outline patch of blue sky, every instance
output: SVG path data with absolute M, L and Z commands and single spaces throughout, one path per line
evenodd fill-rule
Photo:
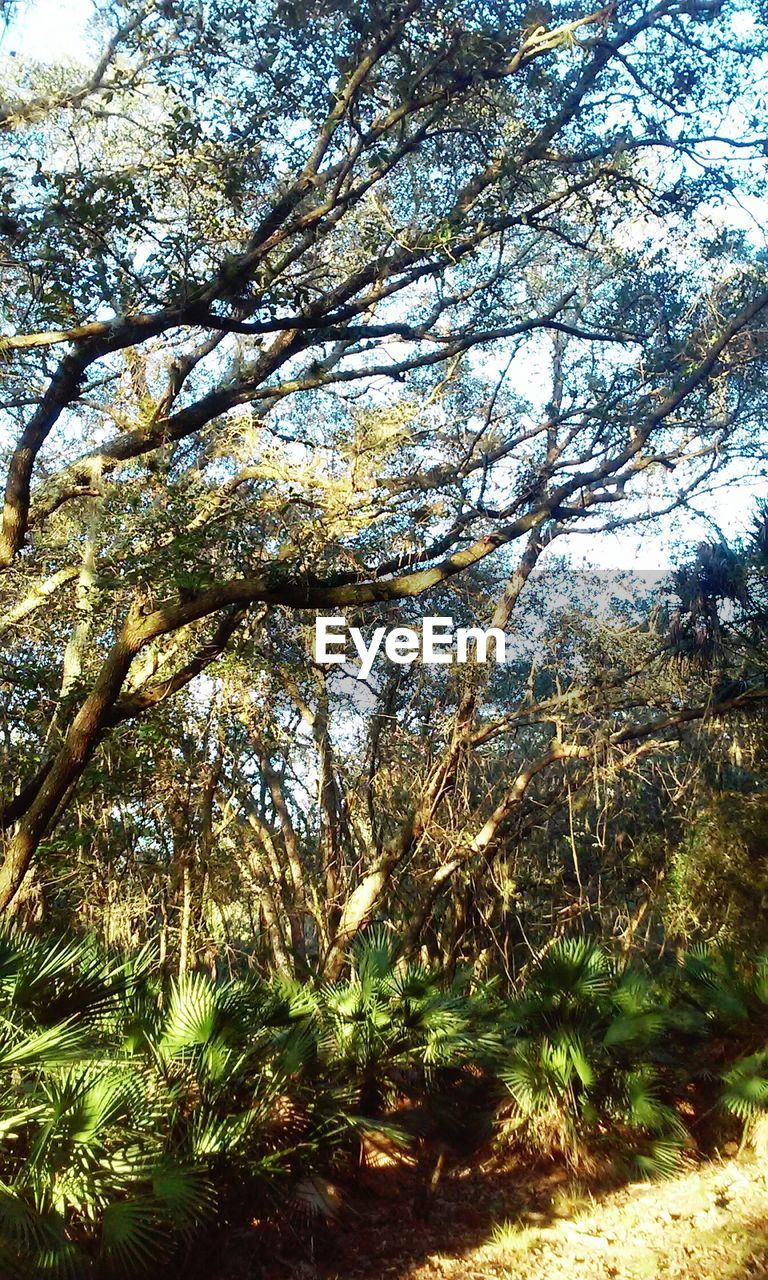
M 78 63 L 87 62 L 99 52 L 103 42 L 100 38 L 99 26 L 95 21 L 96 11 L 92 0 L 22 0 L 14 8 L 10 22 L 4 30 L 0 30 L 0 54 L 9 57 L 20 57 L 42 63 L 49 63 L 67 60 Z

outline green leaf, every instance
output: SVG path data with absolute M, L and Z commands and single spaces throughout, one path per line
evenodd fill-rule
M 104 1208 L 102 1223 L 101 1248 L 103 1257 L 127 1275 L 146 1270 L 156 1265 L 168 1252 L 168 1233 L 158 1220 L 156 1205 L 148 1198 L 112 1202 Z

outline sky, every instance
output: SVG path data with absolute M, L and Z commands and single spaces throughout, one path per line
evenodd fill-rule
M 637 531 L 602 535 L 598 538 L 575 534 L 557 541 L 557 556 L 566 555 L 578 567 L 656 572 L 677 562 L 681 546 L 712 538 L 718 529 L 729 539 L 747 530 L 757 500 L 766 496 L 766 479 L 749 477 L 742 465 L 739 472 L 734 471 L 718 491 L 698 500 L 688 509 L 662 519 L 658 525 Z M 0 31 L 0 56 L 21 56 L 44 62 L 71 59 L 91 67 L 102 47 L 92 22 L 93 6 L 90 0 L 18 0 L 14 19 L 6 31 Z M 740 226 L 757 244 L 768 248 L 768 198 L 763 202 L 752 200 L 742 207 L 735 204 L 718 215 Z
M 93 11 L 91 0 L 18 0 L 18 8 L 10 27 L 0 34 L 0 51 L 6 55 L 16 53 L 42 61 L 51 61 L 69 57 L 80 62 L 94 50 L 88 35 L 88 23 Z

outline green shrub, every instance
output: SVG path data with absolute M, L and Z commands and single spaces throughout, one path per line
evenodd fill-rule
M 665 925 L 671 935 L 684 939 L 701 935 L 720 945 L 748 948 L 761 943 L 766 933 L 766 909 L 763 904 L 768 898 L 768 796 L 759 794 L 722 795 L 713 799 L 669 858 L 668 873 L 662 907 Z
M 573 1167 L 587 1167 L 602 1148 L 633 1163 L 636 1170 L 645 1174 L 672 1172 L 685 1140 L 685 1127 L 667 1096 L 667 1083 L 657 1053 L 671 1016 L 649 977 L 637 968 L 615 962 L 596 944 L 579 938 L 557 941 L 528 975 L 522 995 L 507 1012 L 512 1032 L 507 1060 L 501 1074 L 513 1101 L 511 1132 L 515 1141 L 536 1154 L 560 1156 Z
M 751 961 L 702 948 L 651 972 L 584 939 L 558 940 L 529 971 L 513 999 L 461 977 L 447 985 L 437 971 L 399 961 L 390 935 L 375 931 L 353 949 L 348 978 L 332 985 L 237 978 L 217 984 L 199 973 L 162 984 L 147 952 L 122 960 L 101 953 L 87 941 L 37 940 L 11 931 L 0 935 L 0 1271 L 18 1277 L 140 1276 L 176 1260 L 202 1230 L 281 1213 L 295 1205 L 330 1215 L 338 1208 L 330 1177 L 358 1160 L 367 1139 L 391 1152 L 451 1143 L 465 1158 L 488 1137 L 499 1107 L 513 1147 L 582 1167 L 611 1158 L 643 1177 L 672 1173 L 689 1138 L 685 1123 L 709 1113 L 747 1126 L 768 1106 L 768 960 Z

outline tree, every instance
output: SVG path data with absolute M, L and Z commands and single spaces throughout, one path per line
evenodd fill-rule
M 729 7 L 698 0 L 629 3 L 589 12 L 556 5 L 546 25 L 514 3 L 432 8 L 411 0 L 403 5 L 318 3 L 305 13 L 282 1 L 257 14 L 234 4 L 105 7 L 103 54 L 89 73 L 23 67 L 7 77 L 2 201 L 10 292 L 3 303 L 6 481 L 0 552 L 5 581 L 3 677 L 16 723 L 6 735 L 0 907 L 13 905 L 42 840 L 51 836 L 100 746 L 210 671 L 226 650 L 269 651 L 282 690 L 292 664 L 308 670 L 302 622 L 316 610 L 389 608 L 492 575 L 483 601 L 496 626 L 506 626 L 542 555 L 564 531 L 617 529 L 685 503 L 762 428 L 766 267 L 715 212 L 750 183 L 761 153 L 758 38 L 744 35 Z M 329 911 L 316 923 L 331 976 L 456 784 L 467 746 L 490 732 L 476 721 L 484 690 L 476 672 L 450 708 L 449 724 L 394 833 L 375 835 L 340 886 L 343 793 L 333 763 L 327 696 L 319 685 L 308 717 L 320 763 L 319 833 Z M 281 837 L 271 874 L 289 889 L 290 942 L 301 960 L 309 911 L 302 852 L 264 716 L 249 740 L 254 760 Z M 536 777 L 593 748 L 565 741 L 524 761 L 468 845 L 480 857 Z M 616 730 L 611 746 L 654 740 L 674 723 L 709 713 L 700 703 Z M 437 866 L 411 926 L 416 941 L 436 889 L 466 861 L 462 852 Z M 756 125 L 743 137 L 718 123 L 729 112 Z

